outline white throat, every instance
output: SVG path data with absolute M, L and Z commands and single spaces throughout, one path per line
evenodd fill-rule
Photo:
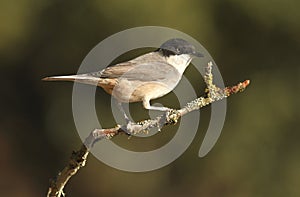
M 183 74 L 185 70 L 189 64 L 191 62 L 192 58 L 190 55 L 186 54 L 183 54 L 179 55 L 172 55 L 168 57 L 166 57 L 167 62 L 176 68 L 180 74 Z

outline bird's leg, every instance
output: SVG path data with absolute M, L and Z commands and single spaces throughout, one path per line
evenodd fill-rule
M 117 102 L 118 107 L 121 112 L 122 112 L 124 117 L 127 124 L 130 122 L 131 122 L 126 113 L 123 107 L 121 102 Z
M 166 112 L 172 110 L 169 108 L 165 107 L 151 106 L 150 104 L 150 100 L 145 99 L 144 101 L 143 99 L 143 105 L 145 109 L 152 110 L 161 111 Z
M 139 125 L 133 121 L 130 120 L 125 111 L 123 107 L 121 102 L 117 102 L 118 104 L 117 103 L 119 110 L 123 113 L 126 123 L 127 124 L 121 127 L 121 128 L 129 137 L 133 135 L 134 134 L 138 133 L 141 129 L 139 129 L 143 126 L 141 125 Z
M 178 121 L 178 119 L 181 115 L 179 111 L 178 110 L 165 107 L 161 107 L 153 106 L 150 105 L 150 100 L 145 100 L 147 99 L 143 100 L 143 104 L 144 108 L 151 110 L 156 110 L 165 112 L 164 116 L 165 116 L 167 122 L 171 124 L 176 124 Z M 160 131 L 160 128 L 159 129 Z

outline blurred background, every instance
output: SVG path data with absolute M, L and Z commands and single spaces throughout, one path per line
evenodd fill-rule
M 151 25 L 170 27 L 186 33 L 198 40 L 210 53 L 218 65 L 226 85 L 231 85 L 246 79 L 251 79 L 251 85 L 245 92 L 229 97 L 226 121 L 221 135 L 217 143 L 209 154 L 202 159 L 197 156 L 199 148 L 208 125 L 210 113 L 210 106 L 201 110 L 201 123 L 194 141 L 184 154 L 174 162 L 161 169 L 144 173 L 130 173 L 111 168 L 90 155 L 86 166 L 70 180 L 65 189 L 68 196 L 185 196 L 300 196 L 299 184 L 300 180 L 299 105 L 300 71 L 299 67 L 300 41 L 300 1 L 292 0 L 283 1 L 277 0 L 232 0 L 216 1 L 182 0 L 164 1 L 160 0 L 144 1 L 131 0 L 127 1 L 91 1 L 1 0 L 0 5 L 0 57 L 1 81 L 0 148 L 1 152 L 0 165 L 0 196 L 45 196 L 50 178 L 54 177 L 67 163 L 72 150 L 79 149 L 81 142 L 73 122 L 72 109 L 72 83 L 56 83 L 42 82 L 41 78 L 52 75 L 76 73 L 86 54 L 97 44 L 108 36 L 128 28 Z M 134 137 L 128 140 L 124 135 L 116 137 L 115 142 L 134 150 L 149 150 L 161 146 L 172 138 L 176 126 L 171 126 L 154 136 L 141 139 Z M 96 93 L 99 119 L 105 110 L 106 119 L 100 120 L 106 127 L 115 125 L 109 110 L 110 97 L 100 89 Z M 199 96 L 203 93 L 203 79 L 193 71 L 192 67 L 185 72 L 195 88 L 199 88 Z M 168 99 L 175 95 L 171 94 L 155 102 L 170 103 Z M 131 107 L 146 114 L 139 102 Z

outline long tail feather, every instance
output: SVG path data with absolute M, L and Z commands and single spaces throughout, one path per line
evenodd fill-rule
M 41 80 L 46 81 L 73 81 L 86 84 L 97 85 L 101 80 L 102 79 L 97 77 L 86 75 L 88 74 L 81 74 L 83 75 L 78 75 L 60 76 L 56 76 L 46 77 Z

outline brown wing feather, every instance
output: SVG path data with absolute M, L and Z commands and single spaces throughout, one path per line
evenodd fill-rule
M 158 61 L 162 61 L 162 57 L 157 55 L 156 53 L 151 52 L 138 57 L 126 62 L 119 63 L 117 64 L 106 68 L 101 71 L 92 73 L 89 73 L 91 76 L 105 78 L 117 78 L 122 76 L 126 73 L 127 73 L 131 70 L 140 65 L 141 62 L 146 62 L 150 64 Z
M 134 68 L 135 64 L 131 62 L 123 62 L 125 63 L 120 63 L 110 67 L 108 67 L 99 73 L 101 78 L 117 78 L 121 76 L 125 73 L 129 72 L 130 70 Z

